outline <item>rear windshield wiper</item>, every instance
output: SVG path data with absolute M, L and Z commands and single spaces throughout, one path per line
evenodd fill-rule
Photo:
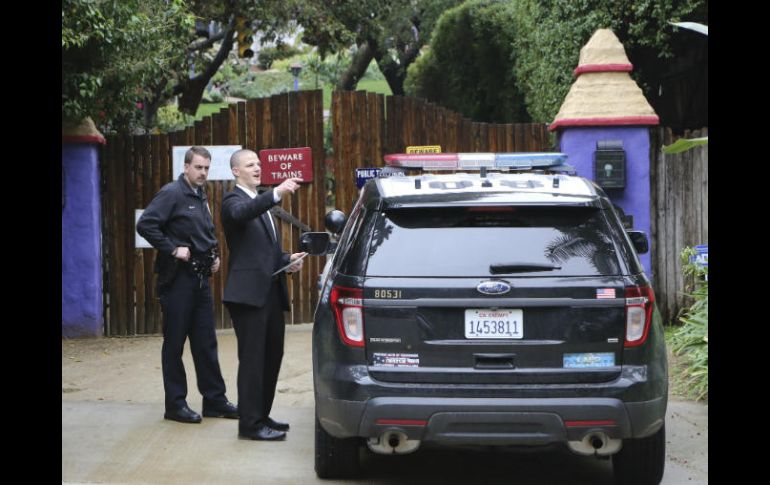
M 543 271 L 557 270 L 562 268 L 559 266 L 548 263 L 499 263 L 490 265 L 490 274 L 501 274 L 522 272 Z

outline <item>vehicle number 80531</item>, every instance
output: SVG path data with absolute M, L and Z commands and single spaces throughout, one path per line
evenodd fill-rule
M 519 339 L 523 338 L 523 311 L 520 309 L 500 309 L 496 310 L 482 309 L 467 309 L 465 312 L 465 327 L 464 329 L 465 337 L 469 339 L 487 339 L 491 338 L 506 339 Z

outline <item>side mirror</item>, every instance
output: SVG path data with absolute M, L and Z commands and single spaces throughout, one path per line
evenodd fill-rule
M 332 210 L 326 214 L 325 221 L 325 225 L 328 230 L 334 234 L 340 234 L 344 227 L 347 220 L 346 215 L 342 211 L 336 210 Z
M 329 246 L 330 236 L 327 232 L 307 232 L 300 235 L 299 246 L 300 251 L 308 253 L 312 255 L 325 255 Z
M 633 245 L 638 254 L 646 254 L 649 250 L 649 245 L 648 240 L 646 234 L 642 231 L 627 231 Z

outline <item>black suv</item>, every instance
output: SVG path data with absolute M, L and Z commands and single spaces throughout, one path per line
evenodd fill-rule
M 546 173 L 488 173 L 484 172 L 378 178 L 367 182 L 344 227 L 332 263 L 323 280 L 313 328 L 313 362 L 315 401 L 315 470 L 320 478 L 352 477 L 359 473 L 359 450 L 364 445 L 376 453 L 410 453 L 423 442 L 447 445 L 536 446 L 561 443 L 577 454 L 611 457 L 617 483 L 659 484 L 665 461 L 665 417 L 668 383 L 664 335 L 652 288 L 636 254 L 648 251 L 645 234 L 625 230 L 607 195 L 591 181 L 580 177 Z M 329 229 L 336 233 L 343 229 L 340 222 Z

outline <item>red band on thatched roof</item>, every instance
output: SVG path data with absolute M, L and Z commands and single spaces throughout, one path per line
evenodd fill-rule
M 106 144 L 106 139 L 101 135 L 84 135 L 80 136 L 72 135 L 62 135 L 62 143 L 73 143 L 86 144 L 93 143 Z
M 574 76 L 576 77 L 583 73 L 602 72 L 631 72 L 633 69 L 633 65 L 629 63 L 630 64 L 593 64 L 578 66 L 573 72 Z
M 549 126 L 549 131 L 553 131 L 560 127 L 571 126 L 602 126 L 625 125 L 659 125 L 659 117 L 656 115 L 649 115 L 647 116 L 610 117 L 602 118 L 589 118 L 563 119 L 556 121 Z

